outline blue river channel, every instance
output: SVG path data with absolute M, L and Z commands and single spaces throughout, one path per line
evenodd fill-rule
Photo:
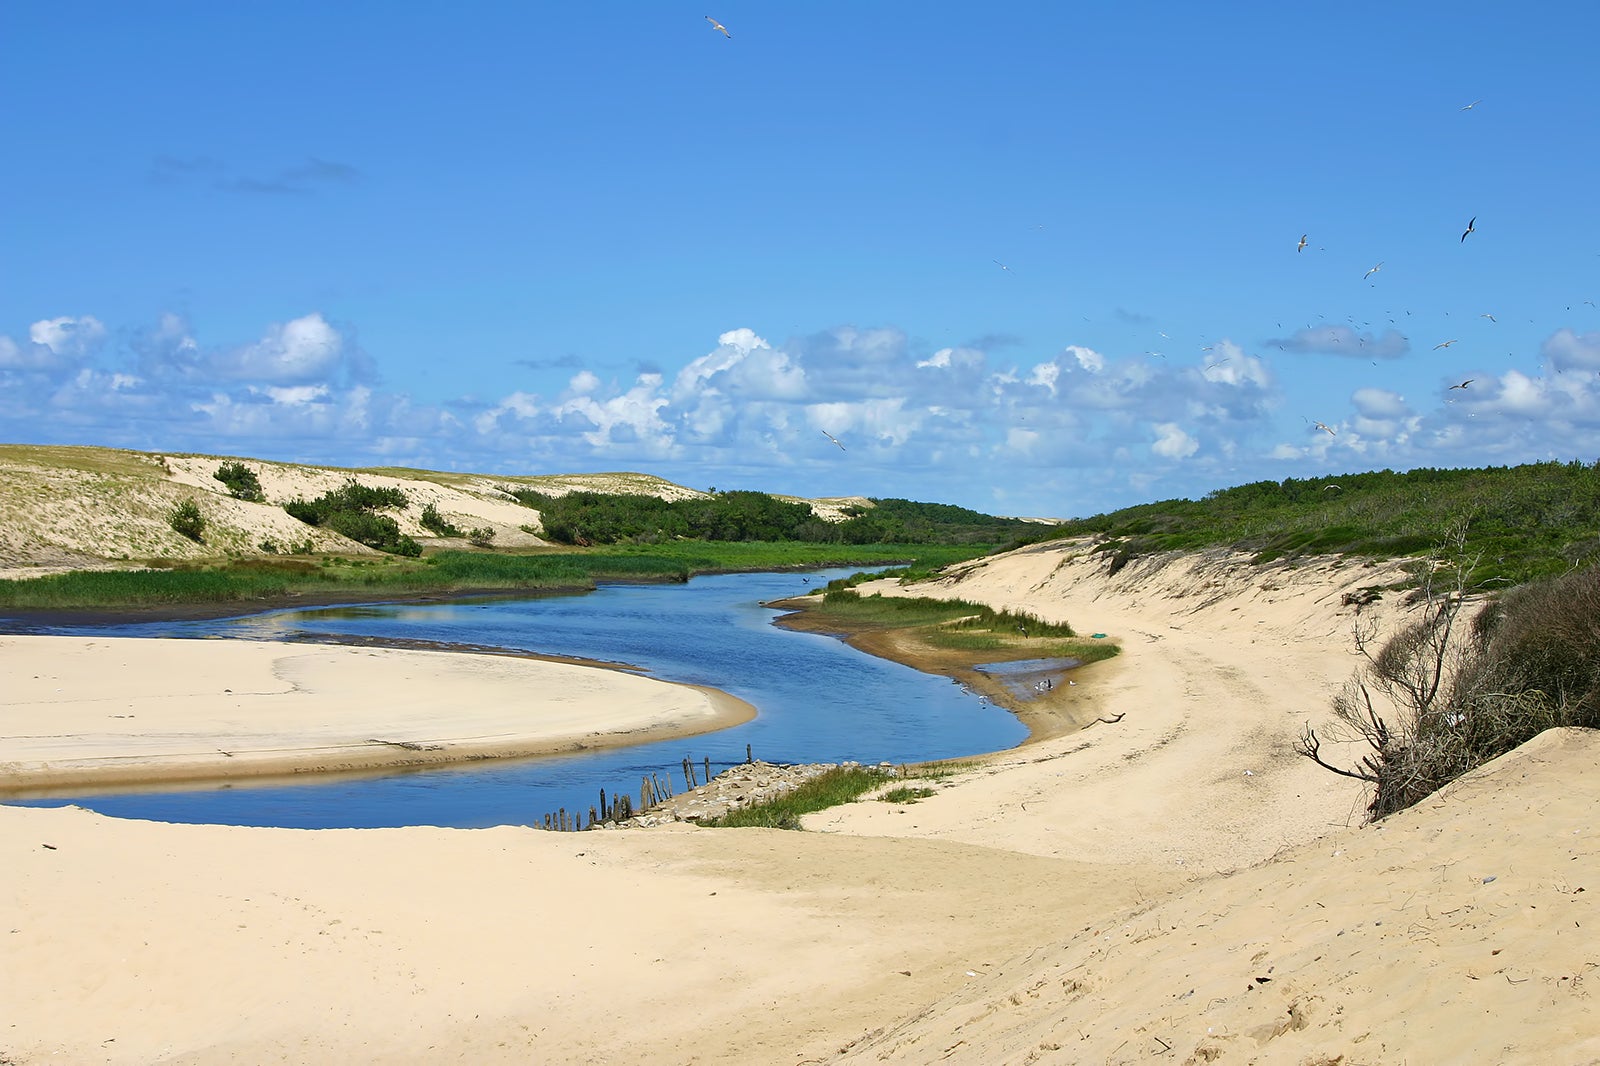
M 366 776 L 343 776 L 162 791 L 134 791 L 5 801 L 50 806 L 72 803 L 112 816 L 163 821 L 304 828 L 539 824 L 547 811 L 586 812 L 598 803 L 598 790 L 638 792 L 642 775 L 672 771 L 674 788 L 681 791 L 683 758 L 712 761 L 712 772 L 744 758 L 748 744 L 756 758 L 774 762 L 914 762 L 1000 750 L 1020 744 L 1027 732 L 1012 715 L 941 676 L 927 674 L 854 650 L 833 636 L 790 631 L 772 624 L 779 612 L 761 603 L 801 594 L 851 570 L 699 576 L 684 584 L 610 584 L 585 594 L 421 604 L 379 604 L 290 610 L 221 620 L 155 622 L 28 631 L 105 635 L 275 640 L 377 638 L 476 645 L 623 663 L 660 679 L 712 686 L 751 702 L 759 711 L 754 721 L 719 732 L 672 741 L 566 756 L 486 762 Z

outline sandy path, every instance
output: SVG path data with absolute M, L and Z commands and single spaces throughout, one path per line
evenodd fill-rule
M 603 669 L 513 656 L 246 641 L 0 636 L 0 673 L 7 681 L 0 703 L 0 789 L 209 779 L 266 774 L 388 767 L 579 750 L 699 733 L 747 721 L 755 709 L 726 694 Z

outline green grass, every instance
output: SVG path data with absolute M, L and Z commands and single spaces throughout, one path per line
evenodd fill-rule
M 872 767 L 834 767 L 783 795 L 731 811 L 719 818 L 700 823 L 709 826 L 728 828 L 772 828 L 797 830 L 801 828 L 801 818 L 806 814 L 851 802 L 884 783 L 887 777 L 884 771 Z

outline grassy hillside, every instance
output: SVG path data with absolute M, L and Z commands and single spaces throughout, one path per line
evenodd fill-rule
M 1261 562 L 1292 555 L 1341 554 L 1390 557 L 1427 554 L 1458 529 L 1463 553 L 1471 562 L 1466 583 L 1475 589 L 1512 585 L 1540 576 L 1559 574 L 1600 559 L 1600 464 L 1546 462 L 1513 467 L 1457 470 L 1420 469 L 1402 473 L 1383 471 L 1277 482 L 1263 481 L 1213 492 L 1198 500 L 1166 500 L 1066 522 L 1050 530 L 1045 537 L 1097 535 L 1106 539 L 1098 548 L 1116 560 L 1152 552 L 1226 546 L 1253 552 Z

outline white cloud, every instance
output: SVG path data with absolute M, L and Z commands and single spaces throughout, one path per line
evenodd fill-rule
M 1052 397 L 1056 395 L 1056 383 L 1061 371 L 1060 366 L 1053 362 L 1049 362 L 1036 365 L 1029 374 L 1026 382 L 1030 385 L 1046 387 Z
M 1183 459 L 1194 455 L 1199 448 L 1199 443 L 1176 424 L 1168 422 L 1156 424 L 1157 439 L 1151 446 L 1151 451 L 1158 455 L 1171 459 Z
M 1106 357 L 1100 353 L 1090 348 L 1073 345 L 1069 345 L 1063 350 L 1075 358 L 1081 368 L 1092 373 L 1099 373 L 1105 369 L 1106 363 Z
M 42 346 L 59 356 L 77 357 L 85 355 L 99 346 L 106 336 L 106 330 L 103 324 L 92 316 L 86 315 L 76 318 L 67 316 L 37 321 L 30 326 L 30 338 L 34 344 Z
M 1373 387 L 1363 387 L 1352 394 L 1352 402 L 1359 413 L 1370 418 L 1389 419 L 1406 417 L 1413 413 L 1402 396 L 1390 390 Z
M 315 312 L 280 325 L 273 325 L 259 342 L 219 355 L 214 366 L 226 376 L 237 379 L 288 384 L 308 382 L 331 375 L 339 364 L 343 346 L 342 337 L 320 314 Z
M 1580 335 L 1576 334 L 1570 329 L 1562 329 L 1544 341 L 1541 348 L 1542 353 L 1549 359 L 1553 368 L 1558 371 L 1573 370 L 1600 370 L 1600 332 L 1590 332 Z
M 552 414 L 560 420 L 577 419 L 588 422 L 593 428 L 582 433 L 583 439 L 602 453 L 614 450 L 628 451 L 631 447 L 644 455 L 659 456 L 671 453 L 673 442 L 672 430 L 659 414 L 669 401 L 661 392 L 662 376 L 655 372 L 638 375 L 633 386 L 624 392 L 601 399 L 590 393 L 576 395 L 554 408 Z

